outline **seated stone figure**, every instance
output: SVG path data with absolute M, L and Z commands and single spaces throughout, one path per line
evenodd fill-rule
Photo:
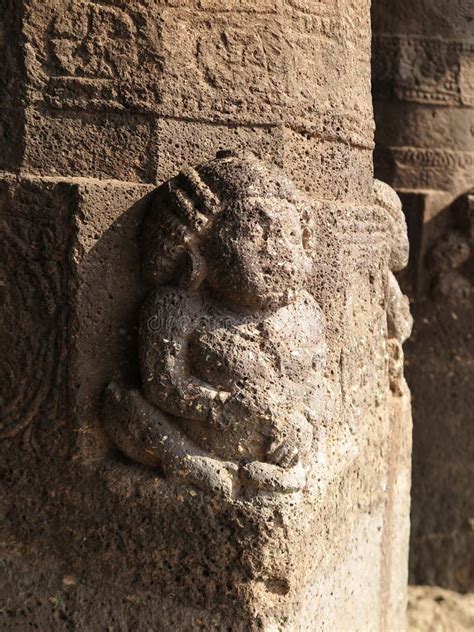
M 158 188 L 142 227 L 143 272 L 153 288 L 141 310 L 139 336 L 141 388 L 132 388 L 113 383 L 106 388 L 103 413 L 106 431 L 122 452 L 135 461 L 160 469 L 166 476 L 181 478 L 204 489 L 234 494 L 241 488 L 288 492 L 303 488 L 312 449 L 313 426 L 319 405 L 314 400 L 323 376 L 325 353 L 325 329 L 322 311 L 304 286 L 312 264 L 307 251 L 311 236 L 307 226 L 310 214 L 308 201 L 280 171 L 252 158 L 241 158 L 221 152 L 216 159 L 183 172 Z

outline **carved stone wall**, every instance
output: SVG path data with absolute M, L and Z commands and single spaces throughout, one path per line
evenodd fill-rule
M 372 180 L 373 121 L 370 86 L 370 20 L 368 0 L 307 1 L 301 0 L 151 0 L 113 1 L 3 0 L 1 47 L 2 132 L 10 141 L 0 153 L 2 232 L 2 320 L 7 324 L 2 386 L 1 465 L 1 615 L 12 630 L 34 624 L 41 629 L 233 630 L 391 630 L 404 628 L 410 472 L 410 403 L 403 375 L 401 346 L 411 327 L 407 306 L 392 273 L 405 265 L 408 245 L 398 200 L 390 189 Z M 206 438 L 184 413 L 169 426 L 200 447 L 199 458 L 222 459 L 236 463 L 243 477 L 235 488 L 211 489 L 154 459 L 158 411 L 165 409 L 152 403 L 152 426 L 140 427 L 127 417 L 124 435 L 118 435 L 102 396 L 108 383 L 124 384 L 153 399 L 139 354 L 145 337 L 139 330 L 140 311 L 153 292 L 177 292 L 201 279 L 201 264 L 207 284 L 200 305 L 207 319 L 190 346 L 189 372 L 223 393 L 219 431 Z M 251 435 L 253 416 L 241 415 L 252 387 L 257 405 L 282 387 L 272 374 L 287 379 L 288 392 L 309 352 L 314 383 L 305 400 L 312 423 L 310 449 L 299 459 L 298 432 L 283 446 L 233 440 Z M 167 264 L 178 254 L 161 234 L 177 227 L 165 213 L 147 219 L 166 181 L 184 224 L 201 221 L 206 200 L 229 217 L 230 245 L 195 247 L 196 234 L 181 231 L 191 255 L 180 260 L 178 276 L 162 279 L 166 289 L 152 287 L 141 270 L 147 263 L 140 236 L 155 234 Z M 293 281 L 289 283 L 278 254 L 283 235 L 269 231 L 276 217 L 287 237 L 305 248 L 305 319 L 295 306 Z M 288 473 L 301 462 L 305 476 L 273 488 L 255 483 L 259 461 Z M 220 385 L 230 366 L 248 373 L 234 410 Z M 259 305 L 257 290 L 273 280 L 285 286 L 283 309 L 294 310 L 292 318 L 280 316 L 272 294 Z M 262 267 L 253 281 L 235 271 L 263 234 L 268 241 L 253 257 Z M 236 155 L 216 158 L 238 170 L 214 181 L 209 164 L 217 151 L 232 149 Z M 292 415 L 299 410 L 301 382 L 297 380 L 293 407 L 280 400 L 290 435 Z M 243 308 L 236 309 L 243 279 L 253 291 Z M 209 319 L 223 303 L 239 317 Z M 281 323 L 295 327 L 295 333 L 278 334 Z M 157 377 L 174 363 L 171 350 Z M 146 457 L 131 440 L 145 440 Z M 191 165 L 211 192 L 195 182 Z M 226 270 L 233 282 L 218 288 Z M 222 427 L 231 420 L 236 422 L 226 435 Z M 171 324 L 188 327 L 189 317 Z M 244 479 L 253 458 L 257 465 Z
M 474 4 L 469 0 L 444 2 L 419 0 L 413 2 L 377 0 L 373 5 L 373 92 L 377 126 L 375 160 L 376 175 L 399 191 L 407 219 L 411 250 L 409 267 L 401 276 L 402 287 L 411 295 L 415 319 L 414 332 L 406 350 L 407 378 L 413 393 L 414 423 L 411 556 L 411 582 L 435 584 L 462 591 L 474 589 L 472 516 L 474 511 L 474 496 L 472 490 L 472 411 L 473 347 L 472 328 L 474 320 L 473 294 L 472 189 L 474 181 Z

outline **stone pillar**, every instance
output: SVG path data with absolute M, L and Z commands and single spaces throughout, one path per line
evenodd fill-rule
M 397 199 L 389 188 L 372 180 L 373 123 L 370 86 L 370 20 L 368 0 L 309 2 L 302 0 L 155 0 L 113 1 L 4 0 L 2 53 L 2 130 L 10 142 L 2 155 L 2 319 L 6 326 L 2 376 L 1 472 L 2 476 L 2 613 L 13 626 L 37 625 L 41 629 L 272 630 L 400 630 L 404 629 L 410 464 L 410 404 L 402 369 L 401 344 L 409 332 L 409 314 L 392 272 L 403 267 L 406 257 L 405 229 Z M 137 327 L 146 297 L 164 290 L 148 285 L 141 270 L 154 260 L 144 234 L 164 249 L 170 225 L 162 208 L 181 214 L 186 224 L 226 212 L 232 217 L 217 241 L 202 242 L 207 233 L 199 228 L 199 249 L 166 250 L 166 261 L 183 251 L 178 268 L 159 277 L 179 292 L 203 286 L 206 324 L 218 308 L 232 311 L 211 330 L 223 332 L 223 341 L 204 352 L 207 329 L 189 343 L 185 375 L 169 404 L 157 405 L 152 385 L 165 385 L 173 354 L 156 375 L 143 360 L 147 336 Z M 222 410 L 211 417 L 219 430 L 200 434 L 185 412 L 188 372 L 220 391 Z M 199 479 L 185 460 L 176 469 L 161 447 L 176 439 L 175 445 L 193 460 L 205 458 L 216 478 Z M 295 240 L 305 253 L 304 276 L 287 277 L 278 255 Z M 262 230 L 258 223 L 249 232 L 238 227 L 257 207 L 272 238 L 247 260 Z M 194 321 L 187 310 L 169 307 L 145 320 L 166 314 L 166 326 L 187 327 Z M 223 388 L 219 362 L 248 373 L 246 381 Z M 282 304 L 264 291 L 271 279 L 281 288 Z M 298 288 L 306 298 L 304 319 L 296 307 Z M 113 393 L 124 393 L 124 406 L 113 409 Z M 245 404 L 253 391 L 256 410 L 244 415 Z M 236 157 L 224 155 L 209 164 L 217 151 L 231 149 Z M 158 190 L 154 186 L 197 164 Z M 270 233 L 273 222 L 282 222 L 282 232 Z M 252 286 L 249 268 L 260 261 Z M 266 396 L 280 405 L 264 410 Z M 104 396 L 109 383 L 124 385 Z M 237 326 L 241 340 L 229 342 Z M 289 319 L 278 310 L 297 310 Z M 160 335 L 159 345 L 176 339 Z M 175 200 L 163 207 L 163 194 Z M 239 282 L 255 290 L 240 292 Z M 270 429 L 261 434 L 262 418 Z
M 414 429 L 411 556 L 411 582 L 434 584 L 461 591 L 474 590 L 473 566 L 474 557 L 472 473 L 473 347 L 473 188 L 474 184 L 474 5 L 468 0 L 417 0 L 409 3 L 402 0 L 379 0 L 373 3 L 373 86 L 376 126 L 375 172 L 376 176 L 392 185 L 401 197 L 407 219 L 411 250 L 409 267 L 401 276 L 402 287 L 410 294 L 414 307 L 415 329 L 406 351 L 407 377 L 414 396 Z

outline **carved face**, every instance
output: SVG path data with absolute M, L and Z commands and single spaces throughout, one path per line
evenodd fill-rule
M 296 291 L 303 288 L 311 263 L 305 249 L 309 230 L 302 226 L 299 212 L 295 204 L 280 198 L 247 197 L 229 201 L 219 215 L 207 238 L 204 253 L 207 264 L 207 280 L 222 301 L 233 305 L 253 309 L 282 306 L 291 302 Z
M 215 298 L 233 307 L 253 310 L 277 307 L 291 303 L 296 292 L 303 287 L 312 262 L 307 255 L 309 232 L 304 217 L 309 217 L 309 205 L 307 200 L 281 171 L 253 158 L 230 157 L 213 160 L 193 168 L 187 168 L 156 191 L 150 211 L 145 218 L 142 230 L 143 268 L 146 277 L 153 284 L 173 284 L 195 291 L 205 282 L 213 291 Z

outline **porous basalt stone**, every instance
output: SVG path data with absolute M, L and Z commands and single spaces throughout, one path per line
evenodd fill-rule
M 162 468 L 168 476 L 182 477 L 210 492 L 218 490 L 234 496 L 247 488 L 292 492 L 303 488 L 312 446 L 314 424 L 321 423 L 325 413 L 323 381 L 326 350 L 324 315 L 314 299 L 305 288 L 311 269 L 310 203 L 281 172 L 251 158 L 238 158 L 223 151 L 215 160 L 184 171 L 157 190 L 142 228 L 143 270 L 155 287 L 141 310 L 139 336 L 141 388 L 132 390 L 112 383 L 107 387 L 103 416 L 108 432 L 125 454 L 144 464 Z
M 2 163 L 10 193 L 2 197 L 2 212 L 14 235 L 23 235 L 32 216 L 47 220 L 50 207 L 64 238 L 36 258 L 34 271 L 4 302 L 2 316 L 12 330 L 23 301 L 33 306 L 22 330 L 41 335 L 50 327 L 59 342 L 65 339 L 65 357 L 57 363 L 62 380 L 49 385 L 47 401 L 37 415 L 28 415 L 28 389 L 18 388 L 16 431 L 1 441 L 1 616 L 7 628 L 179 630 L 381 630 L 404 629 L 410 456 L 410 398 L 401 372 L 399 349 L 410 322 L 395 312 L 403 302 L 389 272 L 398 264 L 404 229 L 396 200 L 387 190 L 380 196 L 373 184 L 369 1 L 364 0 L 259 2 L 206 0 L 56 1 L 23 0 L 17 17 L 22 39 L 20 63 L 9 66 L 22 89 L 17 124 L 18 151 Z M 162 326 L 153 306 L 163 290 L 153 279 L 157 271 L 179 299 L 184 296 L 197 315 L 233 316 L 188 348 L 189 373 L 221 393 L 241 367 L 251 383 L 260 385 L 254 397 L 235 405 L 236 430 L 208 435 L 196 423 L 168 420 L 172 429 L 199 447 L 200 457 L 225 463 L 216 474 L 217 490 L 194 474 L 156 468 L 156 445 L 145 464 L 140 438 L 133 415 L 122 426 L 123 445 L 104 412 L 104 390 L 114 381 L 120 396 L 149 416 L 155 433 L 159 408 L 144 397 L 143 372 L 153 361 L 140 360 L 148 338 L 139 332 L 140 310 L 151 309 L 151 330 Z M 266 399 L 292 396 L 300 413 L 304 380 L 315 341 L 326 346 L 324 363 L 316 359 L 311 447 L 273 451 L 278 464 L 270 463 L 271 443 L 293 412 L 286 401 L 281 407 L 285 414 L 266 424 L 268 442 L 246 436 Z M 192 240 L 184 250 L 168 251 L 164 234 L 151 238 L 163 218 L 163 193 L 195 176 L 199 178 L 184 187 L 186 193 L 212 191 L 204 201 L 217 209 L 213 240 Z M 290 224 L 306 244 L 285 244 L 285 253 L 294 252 L 294 268 L 264 283 L 246 258 L 278 219 L 264 215 L 276 209 L 286 231 Z M 287 335 L 252 330 L 252 319 L 262 310 L 296 316 Z M 284 471 L 304 470 L 294 484 L 254 485 L 261 462 Z M 64 308 L 65 323 L 41 308 L 41 294 L 58 268 L 65 275 L 54 286 L 54 303 Z M 286 259 L 262 247 L 257 268 L 270 259 L 275 270 Z M 280 290 L 298 277 L 299 297 L 306 295 L 307 307 Z M 238 346 L 218 337 L 231 325 L 242 331 Z M 16 240 L 6 242 L 7 262 L 21 261 Z M 207 350 L 228 359 L 227 373 L 205 357 Z M 226 258 L 246 263 L 238 279 Z M 166 212 L 192 212 L 185 204 L 166 206 Z M 66 399 L 63 408 L 48 406 L 58 394 Z M 238 159 L 225 154 L 214 160 L 217 150 L 236 150 Z M 12 344 L 10 363 L 24 347 Z M 286 369 L 288 392 L 277 381 Z M 278 233 L 267 245 L 281 250 Z M 195 301 L 189 301 L 190 285 L 197 287 Z M 257 198 L 247 195 L 252 185 L 260 192 Z M 305 279 L 300 265 L 310 257 Z M 158 194 L 151 191 L 169 178 Z
M 407 376 L 414 395 L 414 470 L 412 498 L 411 582 L 437 585 L 460 591 L 473 590 L 473 540 L 469 522 L 474 509 L 472 487 L 467 481 L 472 474 L 472 341 L 472 290 L 474 281 L 472 247 L 472 188 L 474 184 L 473 87 L 474 39 L 472 2 L 454 0 L 447 2 L 417 0 L 413 2 L 379 0 L 373 3 L 373 88 L 376 125 L 375 174 L 399 191 L 407 219 L 411 250 L 409 266 L 399 277 L 404 291 L 410 295 L 415 315 L 414 333 L 406 348 Z
M 299 186 L 323 195 L 331 188 L 331 199 L 367 202 L 371 186 L 373 135 L 368 49 L 368 1 L 345 0 L 337 8 L 330 2 L 307 3 L 290 0 L 276 0 L 253 7 L 241 2 L 173 2 L 141 0 L 110 2 L 22 0 L 16 16 L 26 43 L 19 60 L 13 59 L 14 46 L 7 52 L 13 61 L 5 70 L 24 94 L 19 104 L 24 123 L 17 163 L 32 174 L 80 176 L 150 183 L 169 178 L 182 164 L 196 164 L 211 157 L 219 148 L 242 148 L 285 168 Z M 353 48 L 362 50 L 359 73 L 354 64 Z M 347 100 L 346 85 L 351 85 L 351 98 Z
M 59 367 L 69 387 L 69 402 L 63 414 L 41 415 L 31 428 L 32 451 L 21 448 L 21 432 L 2 442 L 5 521 L 3 536 L 6 563 L 3 589 L 10 622 L 34 621 L 43 626 L 114 624 L 163 629 L 286 629 L 333 629 L 337 625 L 353 626 L 353 594 L 361 575 L 369 577 L 367 597 L 355 624 L 362 630 L 403 620 L 406 577 L 392 561 L 406 555 L 406 507 L 409 483 L 409 414 L 406 387 L 400 372 L 396 376 L 397 389 L 391 388 L 389 335 L 390 298 L 389 268 L 404 228 L 397 222 L 397 204 L 369 207 L 341 209 L 336 203 L 310 202 L 279 174 L 276 201 L 293 199 L 289 217 L 303 211 L 312 263 L 307 280 L 308 304 L 321 305 L 326 323 L 327 366 L 312 394 L 322 410 L 315 417 L 311 450 L 303 458 L 307 476 L 292 489 L 277 483 L 270 492 L 255 484 L 255 471 L 242 479 L 239 495 L 190 476 L 161 476 L 153 461 L 141 467 L 143 452 L 129 452 L 127 461 L 103 431 L 102 391 L 110 379 L 141 384 L 135 343 L 138 312 L 150 289 L 140 279 L 141 258 L 148 249 L 139 249 L 140 226 L 154 225 L 161 193 L 134 204 L 150 188 L 111 182 L 38 179 L 18 180 L 19 191 L 34 186 L 47 206 L 54 191 L 64 191 L 58 207 L 68 209 L 69 276 L 59 302 L 68 305 L 67 361 Z M 272 171 L 255 164 L 266 197 L 256 198 L 272 208 Z M 206 380 L 225 379 L 196 352 L 195 366 L 201 365 Z M 172 270 L 188 280 L 188 266 L 174 263 Z M 36 572 L 31 566 L 32 551 L 41 563 Z M 230 178 L 230 192 L 243 186 Z M 214 460 L 218 446 L 205 446 Z M 224 447 L 236 444 L 223 433 Z M 6 215 L 16 207 L 4 201 Z M 120 591 L 110 577 L 120 577 Z M 146 411 L 141 395 L 138 412 Z M 225 157 L 223 164 L 241 163 Z M 374 574 L 374 556 L 379 566 Z

